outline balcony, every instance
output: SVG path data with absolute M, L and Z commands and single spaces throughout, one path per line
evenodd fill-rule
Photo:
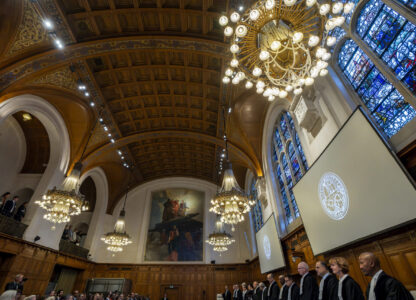
M 0 232 L 9 235 L 19 238 L 22 238 L 25 231 L 28 226 L 28 225 L 22 223 L 15 220 L 14 219 L 0 214 Z
M 60 242 L 59 247 L 59 251 L 64 253 L 76 256 L 82 258 L 87 259 L 88 257 L 89 250 L 85 248 L 78 246 L 72 242 L 68 240 L 65 240 L 61 239 Z

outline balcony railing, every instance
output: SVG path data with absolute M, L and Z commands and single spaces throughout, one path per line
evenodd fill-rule
M 61 239 L 60 242 L 59 247 L 59 251 L 63 252 L 64 253 L 69 254 L 80 257 L 85 259 L 89 258 L 88 257 L 89 250 L 82 247 L 78 246 L 70 241 Z
M 25 231 L 28 226 L 28 225 L 22 223 L 15 220 L 14 219 L 0 214 L 0 232 L 13 236 L 20 238 L 22 238 Z

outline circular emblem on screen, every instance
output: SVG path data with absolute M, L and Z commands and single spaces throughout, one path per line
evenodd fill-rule
M 341 178 L 337 175 L 331 172 L 327 172 L 321 177 L 318 188 L 318 192 L 321 205 L 326 214 L 332 219 L 336 220 L 340 220 L 344 218 L 347 213 L 349 206 L 349 200 L 347 188 Z
M 268 260 L 270 260 L 271 256 L 271 248 L 270 241 L 267 235 L 266 234 L 263 238 L 263 247 L 265 255 Z

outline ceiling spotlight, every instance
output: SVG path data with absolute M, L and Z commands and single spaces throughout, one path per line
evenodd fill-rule
M 114 144 L 115 142 L 116 141 L 112 138 L 111 140 L 110 138 L 110 142 Z
M 86 86 L 82 84 L 81 83 L 78 87 L 79 90 L 85 90 L 86 88 Z
M 60 39 L 56 39 L 55 42 L 55 43 L 59 49 L 63 49 L 64 47 L 64 46 L 61 41 Z
M 123 156 L 121 156 L 121 159 L 124 160 L 126 158 Z
M 108 128 L 109 127 L 105 126 L 102 128 L 106 131 L 108 131 Z
M 88 97 L 90 96 L 89 92 L 85 92 L 84 94 L 87 98 Z
M 93 107 L 95 106 L 95 103 L 94 102 L 90 102 L 90 106 Z
M 228 109 L 228 113 L 231 113 L 232 112 L 232 108 L 230 106 Z
M 111 137 L 113 135 L 110 133 L 108 133 L 108 137 Z
M 243 11 L 244 9 L 243 5 L 242 7 L 241 5 L 239 8 L 239 11 Z
M 48 19 L 44 19 L 43 22 L 44 27 L 48 29 L 53 29 L 53 27 L 54 27 L 52 22 Z
M 120 155 L 122 155 L 122 152 L 119 150 L 116 152 Z
M 103 122 L 103 118 L 99 118 L 99 122 L 103 123 L 101 122 Z

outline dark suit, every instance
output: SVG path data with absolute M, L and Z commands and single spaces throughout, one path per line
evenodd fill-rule
M 376 283 L 374 290 L 375 295 L 377 300 L 413 300 L 413 298 L 409 291 L 407 290 L 401 282 L 383 272 L 379 276 Z M 366 289 L 366 294 L 367 300 L 369 297 L 370 283 Z
M 253 295 L 252 291 L 248 290 L 246 290 L 245 294 L 242 290 L 242 299 L 245 300 L 250 300 L 252 299 L 252 295 Z
M 15 201 L 8 199 L 10 200 L 7 200 L 3 208 L 3 214 L 9 217 L 13 216 L 13 215 L 16 205 Z
M 356 282 L 349 276 L 343 280 L 342 285 L 342 296 L 343 300 L 364 300 L 364 297 L 360 287 L 357 282 Z
M 262 292 L 262 296 L 261 300 L 268 300 L 267 294 L 268 290 L 267 287 L 265 287 Z
M 293 283 L 290 288 L 289 286 L 288 288 L 287 298 L 285 299 L 289 300 L 299 300 L 300 298 L 300 294 L 299 296 L 300 290 L 300 288 L 295 284 L 297 283 Z M 290 291 L 290 299 L 289 296 L 289 289 Z
M 285 283 L 281 288 L 282 298 L 278 298 L 282 300 L 287 300 L 288 294 L 288 285 L 287 287 Z M 280 292 L 279 295 L 280 297 Z
M 226 290 L 223 294 L 223 296 L 224 300 L 230 300 L 232 299 L 232 295 L 230 291 L 228 290 Z
M 268 296 L 268 300 L 278 300 L 279 296 L 279 291 L 280 291 L 279 287 L 275 281 L 273 281 L 269 287 L 269 290 L 267 294 Z
M 254 289 L 253 294 L 253 300 L 262 300 L 262 292 L 260 288 L 261 287 L 256 287 L 258 288 Z
M 324 282 L 322 294 L 322 300 L 337 300 L 338 298 L 338 281 L 336 277 L 332 274 L 328 274 Z
M 233 293 L 233 299 L 236 300 L 243 300 L 242 293 L 242 291 L 238 289 L 239 290 L 234 290 Z
M 10 282 L 6 284 L 5 291 L 10 290 L 14 290 L 22 292 L 23 290 L 23 285 L 18 283 L 14 281 L 12 282 Z
M 303 283 L 302 294 L 300 295 L 300 299 L 303 300 L 314 300 L 318 299 L 319 292 L 319 288 L 315 279 L 310 273 L 307 273 L 305 277 L 304 278 Z

